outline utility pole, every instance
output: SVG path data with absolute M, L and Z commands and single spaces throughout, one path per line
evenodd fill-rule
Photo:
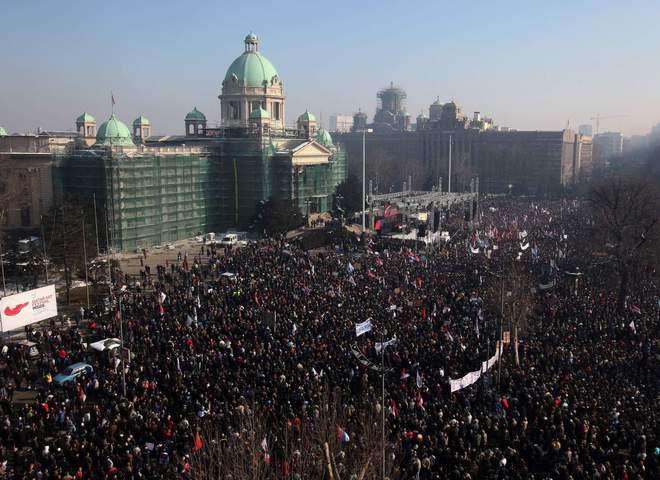
M 85 271 L 85 282 L 86 294 L 87 308 L 90 309 L 90 300 L 89 291 L 88 272 L 87 257 L 86 246 L 86 239 L 85 218 L 84 211 L 83 209 L 82 220 L 82 229 L 83 251 Z

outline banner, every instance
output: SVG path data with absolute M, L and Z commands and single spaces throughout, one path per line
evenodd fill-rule
M 371 317 L 364 322 L 357 324 L 356 325 L 356 336 L 358 337 L 365 333 L 370 332 L 372 328 Z
M 381 342 L 376 342 L 374 347 L 376 352 L 380 354 L 380 350 L 384 347 L 387 348 L 388 346 L 395 345 L 397 340 L 396 337 L 393 338 L 381 344 Z
M 0 318 L 2 321 L 2 331 L 4 332 L 16 329 L 54 317 L 58 315 L 55 288 L 54 284 L 48 286 L 28 291 L 5 297 L 0 301 Z
M 469 386 L 476 382 L 480 377 L 482 373 L 486 373 L 499 359 L 503 350 L 503 344 L 497 342 L 496 353 L 491 358 L 486 361 L 482 362 L 482 366 L 481 369 L 469 373 L 458 379 L 450 379 L 450 389 L 451 393 L 460 390 Z

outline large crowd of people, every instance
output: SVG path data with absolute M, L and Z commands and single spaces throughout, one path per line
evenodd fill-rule
M 31 359 L 18 345 L 4 345 L 0 360 L 0 478 L 38 479 L 151 478 L 195 478 L 197 464 L 190 454 L 208 447 L 207 424 L 213 424 L 222 436 L 234 430 L 237 411 L 256 410 L 267 428 L 290 428 L 294 444 L 296 427 L 319 411 L 328 390 L 341 391 L 344 410 L 385 412 L 388 477 L 404 479 L 550 478 L 555 479 L 660 479 L 660 432 L 657 414 L 660 346 L 660 293 L 654 272 L 640 273 L 623 306 L 618 303 L 616 278 L 572 247 L 585 236 L 577 202 L 484 200 L 477 225 L 471 229 L 462 218 L 450 218 L 444 223 L 452 238 L 430 246 L 378 237 L 341 237 L 329 248 L 306 252 L 286 239 L 264 240 L 221 252 L 207 245 L 163 265 L 146 265 L 139 280 L 116 288 L 114 303 L 85 311 L 78 325 L 52 325 L 27 331 L 28 339 L 37 343 L 41 354 Z M 318 459 L 318 477 L 296 474 L 295 459 L 281 435 L 269 435 L 256 462 L 266 462 L 265 478 L 328 478 L 322 457 Z M 349 415 L 337 427 L 339 449 L 365 448 L 360 435 L 374 434 Z M 451 393 L 450 381 L 477 369 L 494 354 L 506 332 L 502 357 L 472 385 Z M 120 324 L 128 359 L 89 350 L 91 341 L 120 336 Z M 77 361 L 91 364 L 93 371 L 60 386 L 55 375 Z M 36 391 L 35 402 L 13 402 L 15 391 Z M 356 336 L 356 324 L 370 321 L 372 330 Z M 340 478 L 352 478 L 348 470 L 342 477 L 341 458 L 335 459 Z M 371 444 L 381 449 L 378 437 Z

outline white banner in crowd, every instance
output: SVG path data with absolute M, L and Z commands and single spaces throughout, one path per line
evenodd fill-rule
M 382 344 L 386 348 L 392 345 L 396 344 L 397 339 L 395 337 L 381 344 L 381 342 L 376 342 L 374 346 L 376 352 L 379 353 L 382 348 Z
M 503 345 L 498 343 L 498 348 L 495 354 L 491 358 L 486 361 L 482 362 L 482 366 L 480 370 L 470 372 L 458 379 L 450 379 L 450 389 L 451 393 L 460 390 L 469 386 L 476 382 L 480 377 L 482 373 L 486 373 L 499 359 L 503 350 Z
M 21 328 L 27 325 L 57 316 L 58 313 L 57 308 L 55 285 L 50 285 L 45 287 L 39 288 L 5 297 L 0 300 L 0 318 L 2 321 L 2 331 L 4 332 Z
M 369 332 L 372 328 L 371 318 L 370 318 L 365 321 L 356 325 L 356 336 L 358 337 L 363 334 Z

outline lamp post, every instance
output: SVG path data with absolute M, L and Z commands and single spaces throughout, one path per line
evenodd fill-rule
M 366 229 L 366 221 L 365 217 L 366 203 L 366 133 L 372 133 L 374 129 L 362 129 L 363 136 L 362 141 L 362 180 L 362 233 L 364 233 Z
M 451 193 L 451 189 L 452 167 L 452 135 L 450 132 L 449 137 L 449 149 L 448 154 L 449 152 L 448 159 L 448 193 Z

